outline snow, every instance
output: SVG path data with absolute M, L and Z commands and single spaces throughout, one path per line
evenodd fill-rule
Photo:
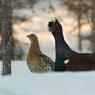
M 0 95 L 95 95 L 95 73 L 94 71 L 88 72 L 64 72 L 54 73 L 56 72 L 40 74 L 36 73 L 37 74 L 33 73 L 30 72 L 26 63 L 26 61 L 12 61 L 12 75 L 10 76 L 0 76 Z

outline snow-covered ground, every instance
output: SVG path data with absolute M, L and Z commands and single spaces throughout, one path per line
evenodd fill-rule
M 55 73 L 49 73 L 39 74 L 35 74 L 30 72 L 27 66 L 26 61 L 12 61 L 12 75 L 10 76 L 0 76 L 0 95 L 95 95 L 95 72 L 71 72 Z M 0 63 L 1 65 L 1 61 Z

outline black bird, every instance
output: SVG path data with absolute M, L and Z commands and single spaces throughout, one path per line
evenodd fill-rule
M 66 42 L 64 38 L 63 33 L 62 27 L 58 20 L 56 18 L 54 21 L 50 21 L 48 24 L 48 27 L 54 37 L 55 41 L 55 46 L 56 54 L 55 67 L 55 71 L 63 71 L 67 68 L 64 67 L 66 67 L 65 62 L 67 60 L 71 61 L 68 63 L 72 63 L 76 62 L 80 64 L 82 63 L 84 63 L 88 61 L 87 60 L 92 61 L 89 63 L 95 63 L 95 52 L 93 53 L 79 53 L 71 49 Z M 83 62 L 83 59 L 87 59 L 85 62 Z M 81 63 L 78 62 L 77 60 L 79 60 Z M 72 61 L 75 60 L 76 60 L 76 61 Z

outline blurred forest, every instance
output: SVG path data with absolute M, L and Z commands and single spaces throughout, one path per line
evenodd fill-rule
M 40 33 L 44 31 L 48 31 L 48 29 L 47 25 L 50 19 L 54 17 L 58 18 L 62 23 L 63 27 L 64 32 L 65 30 L 67 42 L 69 44 L 71 48 L 80 52 L 94 52 L 95 50 L 95 15 L 95 8 L 94 3 L 95 5 L 95 0 L 12 0 L 11 4 L 12 6 L 12 26 L 13 30 L 12 34 L 13 42 L 13 48 L 12 59 L 25 59 L 27 54 L 28 46 L 29 48 L 29 43 L 26 37 L 27 34 L 35 32 L 36 33 L 40 36 L 39 32 Z M 70 42 L 69 38 L 71 37 L 72 38 L 76 38 L 77 36 L 77 39 L 78 40 L 74 39 Z M 76 43 L 74 47 L 70 45 L 74 45 L 71 43 Z M 0 55 L 0 60 L 1 58 L 1 53 Z M 1 27 L 1 23 L 0 21 L 0 25 Z M 1 16 L 0 19 L 2 19 Z M 45 35 L 43 34 L 41 34 L 41 35 Z M 1 44 L 0 47 L 1 49 Z M 85 44 L 86 42 L 86 46 Z M 86 47 L 86 51 L 85 49 Z M 74 41 L 75 40 L 77 41 Z M 78 49 L 75 49 L 76 48 Z

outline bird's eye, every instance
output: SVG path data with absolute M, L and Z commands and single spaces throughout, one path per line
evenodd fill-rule
M 31 37 L 34 37 L 32 34 Z

